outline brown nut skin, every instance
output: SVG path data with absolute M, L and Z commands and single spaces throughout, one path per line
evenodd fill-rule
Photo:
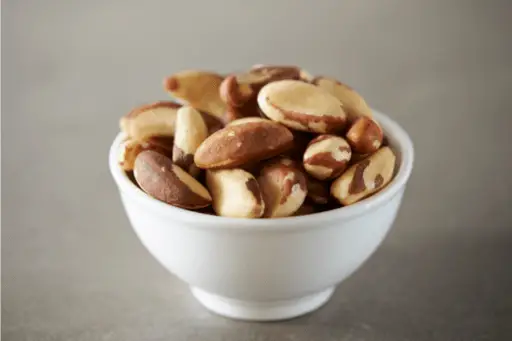
M 384 135 L 381 128 L 373 119 L 366 117 L 360 117 L 354 121 L 350 128 L 346 134 L 346 139 L 356 153 L 363 154 L 373 153 L 381 147 Z
M 173 136 L 177 112 L 181 105 L 171 101 L 160 101 L 138 107 L 120 119 L 120 129 L 129 137 L 136 140 L 143 141 L 152 136 Z
M 332 133 L 342 131 L 346 123 L 346 115 L 339 100 L 331 94 L 314 85 L 300 81 L 292 80 L 283 80 L 270 83 L 264 86 L 260 91 L 258 95 L 258 104 L 262 112 L 269 118 L 290 128 L 301 131 L 307 131 L 319 133 Z
M 285 79 L 299 79 L 300 75 L 300 69 L 288 66 L 261 66 L 253 68 L 247 72 L 230 75 L 223 81 L 220 87 L 220 96 L 223 101 L 228 107 L 225 117 L 225 121 L 229 122 L 236 119 L 246 117 L 255 117 L 260 115 L 257 99 L 257 94 L 264 85 L 274 81 Z
M 136 157 L 144 150 L 153 150 L 172 158 L 173 141 L 173 137 L 152 137 L 147 140 L 142 142 L 137 140 L 129 139 L 129 138 L 122 142 L 120 152 L 118 159 L 119 160 L 119 164 L 124 171 L 131 171 L 133 170 Z
M 311 177 L 307 177 L 307 190 L 308 188 L 307 198 L 312 202 L 319 205 L 325 205 L 329 203 L 330 193 L 329 189 L 330 185 L 329 183 L 317 180 Z
M 347 167 L 351 157 L 351 149 L 347 141 L 341 137 L 333 135 L 326 135 L 320 135 L 311 141 L 304 153 L 303 162 L 305 170 L 313 177 L 319 180 L 329 180 L 338 177 Z
M 227 169 L 225 170 L 208 170 L 206 173 L 206 182 L 213 198 L 213 208 L 217 215 L 226 217 L 241 218 L 259 218 L 264 214 L 265 206 L 259 184 L 253 175 L 241 169 Z
M 198 209 L 210 205 L 212 199 L 207 189 L 189 174 L 179 167 L 173 164 L 170 158 L 157 152 L 150 150 L 140 152 L 135 161 L 134 172 L 134 176 L 141 189 L 152 197 L 177 207 L 189 209 Z
M 312 80 L 312 83 L 327 91 L 339 99 L 342 104 L 344 109 L 347 114 L 349 123 L 362 116 L 368 117 L 372 118 L 372 111 L 365 101 L 362 96 L 349 86 L 338 81 L 332 78 L 320 76 Z
M 185 101 L 190 105 L 198 110 L 204 111 L 213 115 L 221 120 L 226 110 L 226 106 L 219 96 L 219 89 L 224 77 L 215 73 L 199 70 L 185 70 L 174 74 L 164 79 L 164 88 L 171 96 Z
M 218 131 L 210 136 L 199 146 L 194 157 L 194 162 L 199 168 L 206 169 L 211 169 L 234 168 L 251 162 L 255 162 L 273 157 L 291 148 L 293 141 L 293 136 L 287 128 L 281 125 L 271 121 L 266 120 L 259 122 L 252 122 L 230 126 Z
M 306 180 L 304 174 L 296 168 L 287 166 L 279 163 L 272 163 L 262 169 L 258 178 L 258 182 L 265 202 L 265 210 L 264 217 L 272 218 L 292 216 L 303 204 L 307 194 Z
M 199 174 L 199 169 L 194 163 L 194 154 L 199 146 L 208 136 L 208 129 L 201 114 L 193 108 L 188 106 L 184 106 L 178 110 L 176 123 L 176 127 L 174 141 L 174 145 L 172 161 L 190 174 L 195 177 Z
M 305 203 L 292 215 L 295 216 L 302 216 L 311 214 L 319 212 L 315 206 L 311 204 L 307 203 Z
M 388 147 L 383 147 L 367 158 L 352 166 L 331 184 L 331 195 L 344 205 L 350 205 L 359 201 L 375 193 L 383 188 L 390 182 L 393 177 L 396 158 L 392 150 Z

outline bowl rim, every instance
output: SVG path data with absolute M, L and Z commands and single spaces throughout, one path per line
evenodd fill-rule
M 169 216 L 171 220 L 189 222 L 197 226 L 201 225 L 209 228 L 245 230 L 295 230 L 305 228 L 317 228 L 321 222 L 334 220 L 347 221 L 370 211 L 388 202 L 406 185 L 412 171 L 414 160 L 414 146 L 407 132 L 396 122 L 388 116 L 373 109 L 374 116 L 382 127 L 389 139 L 394 141 L 394 150 L 398 149 L 400 153 L 400 162 L 398 170 L 391 182 L 382 190 L 370 197 L 354 204 L 327 211 L 308 215 L 269 219 L 256 219 L 223 217 L 201 213 L 176 207 L 153 198 L 145 193 L 132 182 L 121 168 L 118 161 L 119 150 L 121 142 L 125 139 L 126 135 L 122 132 L 118 133 L 109 150 L 109 166 L 111 174 L 119 190 L 142 205 L 160 215 Z

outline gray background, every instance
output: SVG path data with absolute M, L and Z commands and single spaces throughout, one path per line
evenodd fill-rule
M 346 1 L 111 1 L 4 0 L 2 6 L 2 205 L 2 335 L 4 340 L 296 340 L 510 340 L 512 336 L 512 278 L 510 261 L 512 257 L 512 184 L 511 175 L 512 82 L 511 1 L 412 0 Z M 118 129 L 118 118 L 140 103 L 167 98 L 160 85 L 164 76 L 184 68 L 203 68 L 224 72 L 258 63 L 295 63 L 317 74 L 330 74 L 360 90 L 371 105 L 391 115 L 409 131 L 416 145 L 417 161 L 396 226 L 372 260 L 339 288 L 331 302 L 314 314 L 283 323 L 237 323 L 212 315 L 200 307 L 183 285 L 153 260 L 132 233 L 107 168 L 107 150 Z

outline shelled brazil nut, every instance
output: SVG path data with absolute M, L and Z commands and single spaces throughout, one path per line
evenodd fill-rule
M 200 213 L 235 218 L 278 218 L 313 214 L 354 204 L 371 196 L 386 187 L 392 180 L 395 173 L 396 156 L 383 131 L 363 97 L 355 90 L 332 77 L 314 76 L 298 66 L 256 65 L 246 70 L 223 75 L 214 72 L 199 70 L 183 70 L 164 78 L 164 89 L 180 102 L 158 101 L 135 108 L 121 118 L 119 124 L 124 137 L 119 149 L 119 166 L 136 185 L 148 195 L 167 204 Z

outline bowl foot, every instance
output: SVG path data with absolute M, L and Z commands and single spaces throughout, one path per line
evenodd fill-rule
M 335 288 L 331 287 L 325 290 L 310 295 L 289 300 L 271 301 L 243 301 L 216 295 L 202 290 L 193 286 L 191 290 L 196 299 L 209 310 L 217 314 L 234 319 L 258 321 L 272 321 L 288 319 L 300 316 L 313 311 L 319 308 L 329 300 L 333 293 Z

